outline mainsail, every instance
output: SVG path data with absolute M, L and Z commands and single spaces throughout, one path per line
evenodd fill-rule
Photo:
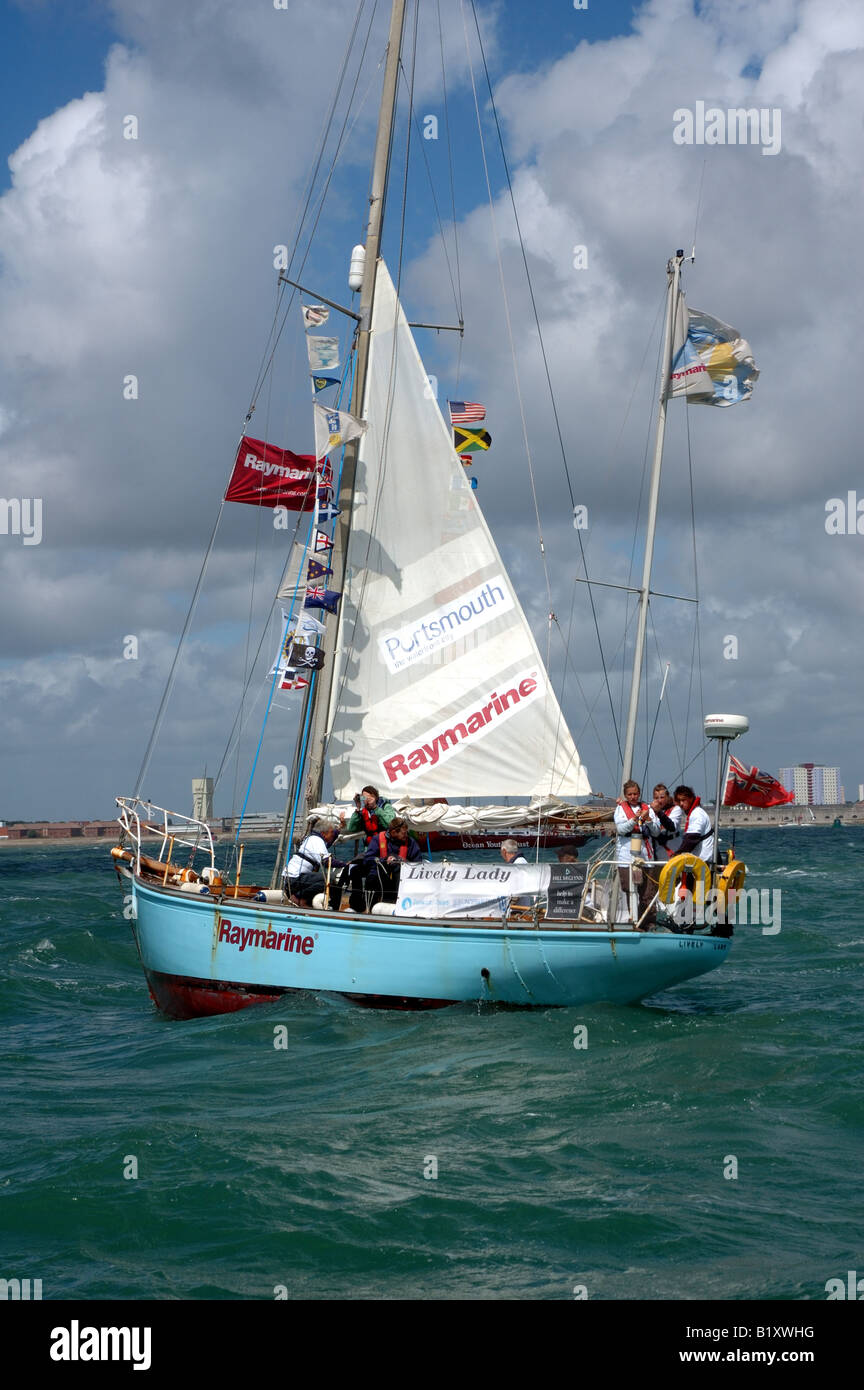
M 337 799 L 370 782 L 388 795 L 464 797 L 586 795 L 591 789 L 526 619 L 452 443 L 385 264 L 378 261 L 364 415 L 369 427 L 361 442 L 330 707 L 328 755 Z

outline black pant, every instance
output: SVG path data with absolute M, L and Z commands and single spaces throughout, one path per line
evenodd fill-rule
M 390 865 L 378 860 L 367 865 L 362 859 L 349 866 L 348 885 L 350 891 L 349 904 L 352 910 L 359 912 L 368 911 L 380 901 L 395 902 L 397 898 L 400 872 L 400 864 Z

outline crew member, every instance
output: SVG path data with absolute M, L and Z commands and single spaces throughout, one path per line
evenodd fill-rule
M 665 784 L 657 784 L 653 790 L 651 806 L 660 821 L 661 832 L 656 838 L 657 845 L 665 848 L 667 856 L 671 857 L 680 852 L 681 830 L 681 823 L 684 817 L 681 807 L 677 805 Z
M 370 840 L 363 861 L 365 896 L 369 906 L 378 901 L 396 902 L 401 863 L 420 861 L 422 857 L 419 845 L 410 835 L 405 820 L 395 816 L 386 831 L 381 831 Z M 358 900 L 359 875 L 355 879 L 350 904 L 354 910 L 362 910 L 366 904 Z
M 288 861 L 283 872 L 284 887 L 295 905 L 311 905 L 315 895 L 325 890 L 325 871 L 331 862 L 330 847 L 339 835 L 339 826 L 335 821 L 325 820 L 317 824 L 314 831 L 304 838 Z
M 710 864 L 713 858 L 714 846 L 714 831 L 710 818 L 692 788 L 682 784 L 675 790 L 675 801 L 682 813 L 681 829 L 682 839 L 676 853 L 692 853 Z
M 345 834 L 363 832 L 368 846 L 373 836 L 388 828 L 396 817 L 396 810 L 390 801 L 381 798 L 377 789 L 371 785 L 363 788 L 361 793 L 354 798 L 356 807 L 349 820 L 345 824 L 345 812 L 340 812 L 340 819 Z
M 567 844 L 558 848 L 556 853 L 559 863 L 573 863 L 577 862 L 579 858 L 578 849 L 575 845 Z
M 641 790 L 637 781 L 631 780 L 624 784 L 623 796 L 615 807 L 614 820 L 616 839 L 616 859 L 621 887 L 628 894 L 632 885 L 638 889 L 640 916 L 644 913 L 651 898 L 656 890 L 651 878 L 633 865 L 634 851 L 630 843 L 636 841 L 635 855 L 653 865 L 655 857 L 654 841 L 661 828 L 659 819 L 650 805 L 641 802 Z
M 508 864 L 523 865 L 527 864 L 525 857 L 520 853 L 519 846 L 516 840 L 512 838 L 508 838 L 502 842 L 500 849 L 500 853 L 503 860 Z

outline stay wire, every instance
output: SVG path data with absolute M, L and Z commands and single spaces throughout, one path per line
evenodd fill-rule
M 505 148 L 474 0 L 469 0 L 474 21 L 496 131 L 530 297 L 547 384 L 571 506 L 575 509 L 575 497 L 542 331 L 513 189 Z M 615 713 L 614 702 L 601 636 L 600 629 L 581 531 L 577 527 L 577 536 L 601 663 L 606 684 L 610 711 L 619 758 L 623 760 L 618 723 Z M 464 24 L 464 3 L 460 1 Z

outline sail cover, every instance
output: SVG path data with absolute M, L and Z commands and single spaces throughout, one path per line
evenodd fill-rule
M 364 417 L 369 424 L 360 446 L 329 721 L 328 752 L 336 797 L 349 796 L 369 782 L 390 797 L 579 796 L 591 789 L 515 592 L 476 501 L 434 396 L 386 266 L 378 261 Z

